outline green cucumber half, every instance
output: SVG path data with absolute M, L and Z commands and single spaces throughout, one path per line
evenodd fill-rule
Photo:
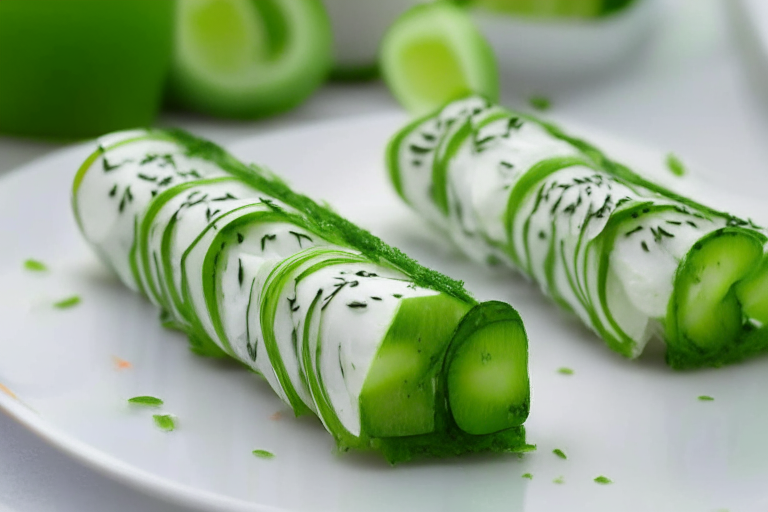
M 177 9 L 174 57 L 169 82 L 170 100 L 183 107 L 214 115 L 238 118 L 255 118 L 287 110 L 304 101 L 327 77 L 331 63 L 331 31 L 327 15 L 319 0 L 180 0 Z

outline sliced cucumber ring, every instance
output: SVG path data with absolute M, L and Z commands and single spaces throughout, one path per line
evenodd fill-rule
M 414 7 L 399 18 L 386 34 L 382 43 L 380 63 L 383 76 L 393 94 L 406 109 L 415 114 L 420 115 L 431 111 L 451 100 L 473 92 L 481 94 L 495 101 L 499 96 L 499 80 L 495 58 L 489 45 L 473 23 L 467 11 L 460 7 L 446 2 L 438 2 Z
M 170 100 L 180 106 L 212 115 L 240 118 L 255 118 L 287 110 L 301 103 L 324 81 L 330 68 L 332 38 L 329 20 L 320 0 L 181 0 L 177 9 L 174 57 L 169 82 Z

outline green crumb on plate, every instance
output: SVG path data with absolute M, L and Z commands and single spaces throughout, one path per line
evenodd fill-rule
M 164 404 L 163 400 L 155 397 L 149 396 L 138 396 L 128 399 L 128 403 L 134 404 L 154 407 L 158 407 Z
M 545 111 L 551 108 L 551 102 L 548 98 L 541 96 L 534 96 L 529 99 L 529 104 L 535 109 L 541 111 Z
M 714 401 L 714 398 L 710 396 L 706 395 L 702 395 L 698 397 L 698 400 L 703 401 Z
M 557 484 L 561 484 L 565 483 L 564 477 L 563 476 L 559 476 L 553 480 L 553 483 Z
M 27 259 L 24 263 L 24 269 L 35 272 L 44 272 L 48 270 L 47 266 L 42 262 L 38 260 L 31 259 Z
M 67 298 L 66 298 L 54 303 L 53 306 L 59 309 L 65 309 L 73 307 L 77 305 L 81 302 L 81 298 L 78 296 L 72 296 Z
M 574 372 L 571 368 L 563 367 L 562 367 L 557 370 L 558 372 L 559 373 L 565 375 L 572 375 L 575 373 Z
M 275 457 L 275 455 L 271 452 L 265 450 L 257 449 L 258 450 L 253 450 L 252 454 L 257 457 L 265 459 L 271 459 Z
M 594 477 L 594 482 L 604 485 L 614 483 L 610 479 L 602 475 L 595 478 Z
M 174 418 L 170 415 L 152 415 L 156 425 L 162 430 L 169 432 L 174 430 L 176 425 Z
M 525 478 L 531 480 L 533 479 L 533 475 L 530 473 L 524 473 L 522 476 L 522 478 Z
M 553 454 L 554 454 L 560 458 L 566 460 L 567 458 L 566 454 L 560 449 L 558 448 L 553 450 Z
M 684 165 L 678 157 L 672 153 L 669 153 L 666 158 L 666 163 L 667 167 L 673 175 L 680 177 L 684 176 L 686 174 L 686 170 Z

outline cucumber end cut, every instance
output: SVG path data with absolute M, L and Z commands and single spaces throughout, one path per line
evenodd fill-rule
M 386 33 L 382 42 L 380 62 L 382 74 L 391 91 L 398 101 L 411 113 L 421 115 L 432 111 L 450 101 L 474 92 L 484 95 L 497 102 L 499 95 L 499 78 L 495 58 L 489 45 L 473 23 L 470 15 L 464 8 L 444 2 L 415 6 L 401 16 Z
M 527 340 L 520 317 L 512 307 L 500 302 L 486 302 L 472 306 L 447 295 L 442 294 L 404 300 L 374 361 L 360 396 L 361 425 L 368 447 L 378 451 L 392 464 L 423 457 L 445 457 L 474 452 L 525 452 L 535 448 L 526 444 L 523 423 L 529 411 L 529 386 L 527 370 Z
M 447 394 L 452 415 L 459 429 L 473 435 L 482 435 L 496 432 L 521 425 L 528 416 L 530 391 L 527 367 L 527 337 L 519 316 L 509 305 L 499 302 L 486 302 L 474 308 L 462 321 L 453 339 L 446 364 Z
M 446 349 L 458 324 L 471 306 L 445 294 L 439 294 L 403 300 L 372 364 L 360 395 L 360 411 L 362 428 L 370 437 L 387 437 L 425 434 L 435 431 L 436 383 Z
M 751 313 L 758 312 L 753 318 L 760 319 L 763 312 L 760 307 L 761 296 L 756 287 L 764 277 L 758 269 L 763 256 L 763 240 L 753 232 L 738 228 L 721 228 L 705 236 L 696 243 L 679 265 L 675 278 L 674 289 L 666 317 L 667 361 L 672 367 L 681 369 L 708 366 L 720 366 L 738 361 L 751 354 L 764 350 L 766 338 L 761 329 L 750 320 Z

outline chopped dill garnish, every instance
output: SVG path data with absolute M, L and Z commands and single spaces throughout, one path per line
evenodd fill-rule
M 525 478 L 531 480 L 533 479 L 533 475 L 530 473 L 524 473 L 522 476 L 522 478 Z
M 535 109 L 541 111 L 545 111 L 551 109 L 551 101 L 547 98 L 543 96 L 534 96 L 529 99 L 529 104 Z
M 73 296 L 66 298 L 56 302 L 52 305 L 56 308 L 61 309 L 65 309 L 73 307 L 77 305 L 81 302 L 81 298 L 78 296 Z
M 132 404 L 154 407 L 158 407 L 164 404 L 163 400 L 155 397 L 149 396 L 138 396 L 128 399 L 128 402 Z
M 48 270 L 47 266 L 42 262 L 38 260 L 31 259 L 27 259 L 24 263 L 24 268 L 27 270 L 37 272 L 43 272 Z
M 642 241 L 641 244 L 642 249 L 646 252 L 649 252 L 649 249 L 646 242 L 644 241 Z
M 271 459 L 275 457 L 275 455 L 271 452 L 264 450 L 258 449 L 252 451 L 252 454 L 257 457 L 265 459 Z
M 557 448 L 555 449 L 554 449 L 552 453 L 556 455 L 558 457 L 562 459 L 567 460 L 567 456 L 566 455 L 561 449 Z
M 561 484 L 565 483 L 564 478 L 563 476 L 559 476 L 553 480 L 553 483 L 557 484 Z
M 595 478 L 594 477 L 594 482 L 604 485 L 613 483 L 612 480 L 604 476 L 601 475 Z
M 710 396 L 706 395 L 702 395 L 698 397 L 698 400 L 703 401 L 714 401 L 714 398 Z
M 359 309 L 366 308 L 367 304 L 363 302 L 354 301 L 349 303 L 348 302 L 347 306 L 354 309 Z
M 162 430 L 169 432 L 175 429 L 176 425 L 175 421 L 172 415 L 167 414 L 165 415 L 153 415 L 154 423 L 155 421 L 156 426 Z
M 672 153 L 669 153 L 666 158 L 666 165 L 670 172 L 674 175 L 680 177 L 684 176 L 686 173 L 686 169 L 684 165 L 678 157 Z
M 272 241 L 276 239 L 277 235 L 275 234 L 267 234 L 262 237 L 261 242 L 261 247 L 262 253 L 265 249 L 265 246 L 267 241 Z
M 562 367 L 557 370 L 558 372 L 559 373 L 565 375 L 573 375 L 574 373 L 574 371 L 570 368 L 566 367 Z

